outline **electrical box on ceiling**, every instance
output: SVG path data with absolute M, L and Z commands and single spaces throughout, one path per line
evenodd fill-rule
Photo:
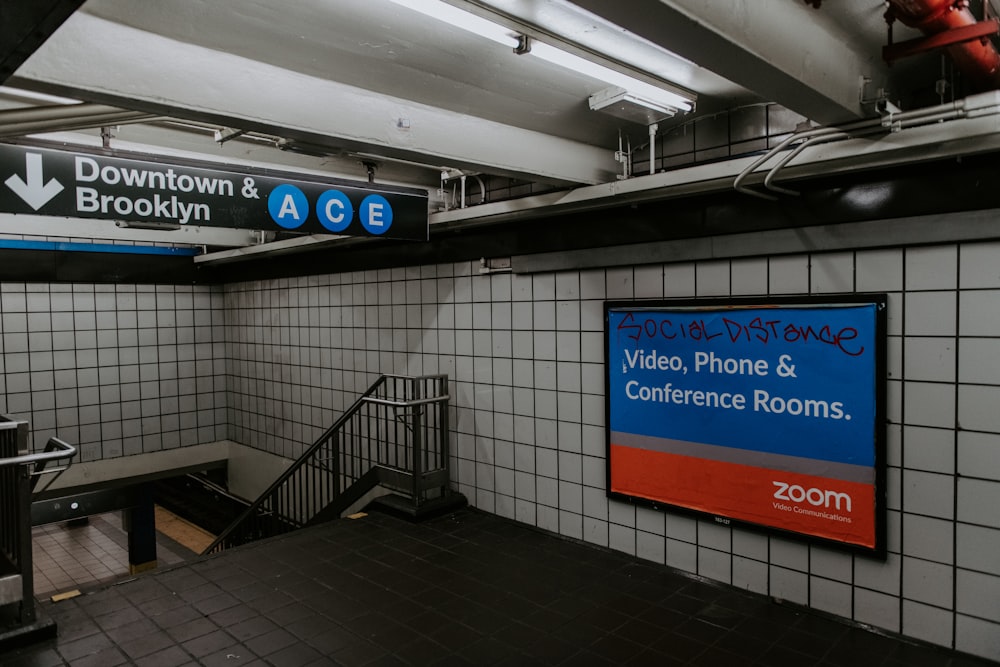
M 602 112 L 627 121 L 645 125 L 651 125 L 674 116 L 676 109 L 644 98 L 619 87 L 611 87 L 589 96 L 589 105 L 591 110 Z

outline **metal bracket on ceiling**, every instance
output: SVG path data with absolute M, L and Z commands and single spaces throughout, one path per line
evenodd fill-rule
M 893 121 L 893 116 L 902 112 L 901 108 L 889 99 L 887 90 L 883 88 L 878 88 L 873 98 L 865 98 L 865 90 L 871 79 L 867 77 L 862 77 L 861 90 L 861 94 L 859 98 L 859 103 L 863 106 L 873 106 L 875 110 L 883 119 L 883 126 L 890 127 Z M 893 132 L 900 128 L 891 128 Z
M 524 55 L 531 52 L 531 45 L 532 39 L 529 35 L 520 34 L 517 36 L 518 42 L 517 47 L 514 47 L 513 52 L 518 55 Z
M 224 127 L 214 131 L 214 141 L 221 145 L 228 141 L 241 136 L 247 133 L 247 131 L 233 128 Z
M 483 257 L 480 260 L 479 274 L 508 273 L 512 272 L 511 257 L 497 257 L 489 258 Z
M 480 189 L 480 199 L 478 204 L 482 204 L 486 202 L 486 186 L 479 173 L 473 172 L 466 172 L 456 169 L 442 170 L 440 175 L 441 185 L 438 192 L 444 201 L 446 211 L 452 208 L 467 208 L 466 198 L 467 192 L 466 186 L 468 177 L 475 178 L 479 185 Z M 447 183 L 453 180 L 458 180 L 461 188 L 460 192 L 455 191 L 455 186 L 452 187 L 452 200 L 455 206 L 449 206 L 447 196 Z

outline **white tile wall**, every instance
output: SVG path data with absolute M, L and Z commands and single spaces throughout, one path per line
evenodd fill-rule
M 474 505 L 542 528 L 887 629 L 1000 660 L 998 595 L 974 599 L 975 590 L 1000 591 L 1000 409 L 1000 243 L 969 244 L 862 251 L 518 275 L 478 275 L 471 262 L 235 284 L 225 287 L 229 436 L 250 445 L 292 457 L 381 372 L 448 373 L 453 381 L 454 481 Z M 889 292 L 888 560 L 882 561 L 607 500 L 605 494 L 602 299 L 822 293 L 853 290 Z M 26 294 L 3 293 L 5 360 L 8 401 L 22 395 L 61 391 L 63 358 L 41 347 L 40 367 L 32 364 L 28 313 Z M 123 387 L 136 385 L 135 361 L 119 362 Z M 124 354 L 139 343 L 118 344 Z
M 956 288 L 958 277 L 957 272 L 958 250 L 957 246 L 947 245 L 946 246 L 926 247 L 908 249 L 905 254 L 905 287 L 907 291 L 934 290 L 948 289 L 952 290 Z
M 761 594 L 768 594 L 769 589 L 768 566 L 766 562 L 735 555 L 733 559 L 732 585 L 750 591 Z
M 996 632 L 996 626 L 991 622 L 962 614 L 955 614 L 955 645 L 970 653 L 995 659 L 1000 653 L 1000 633 Z
M 1000 268 L 996 260 L 1000 250 L 1000 241 L 990 243 L 981 243 L 965 244 L 959 247 L 960 258 L 959 275 L 959 288 L 966 289 L 1000 288 Z
M 913 601 L 905 598 L 902 605 L 902 633 L 926 641 L 947 646 L 951 645 L 953 641 L 953 613 L 947 610 Z
M 854 606 L 853 617 L 856 621 L 885 629 L 894 632 L 900 632 L 900 599 L 896 596 L 882 593 L 859 587 L 854 587 Z M 946 644 L 949 642 L 937 642 Z M 915 636 L 912 632 L 911 636 Z
M 54 435 L 79 446 L 78 461 L 91 461 L 215 441 L 226 438 L 226 351 L 222 288 L 206 287 L 135 285 L 3 283 L 0 288 L 0 413 L 30 421 L 33 445 L 40 448 Z
M 854 291 L 854 253 L 842 253 L 830 253 L 814 256 L 811 262 L 811 291 L 815 293 L 840 293 Z
M 844 617 L 850 617 L 852 608 L 852 589 L 849 584 L 813 576 L 810 580 L 810 606 L 819 610 Z
M 732 295 L 752 295 L 766 293 L 768 281 L 768 261 L 764 258 L 754 258 L 750 259 L 734 260 L 731 264 Z

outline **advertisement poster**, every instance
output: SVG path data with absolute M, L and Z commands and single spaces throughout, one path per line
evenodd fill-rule
M 722 524 L 737 521 L 875 553 L 884 552 L 884 408 L 886 296 L 882 295 L 835 296 L 824 301 L 779 299 L 606 303 L 608 464 L 608 495 L 709 514 Z

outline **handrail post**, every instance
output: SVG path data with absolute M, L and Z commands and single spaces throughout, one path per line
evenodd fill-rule
M 448 492 L 450 488 L 450 401 L 444 401 L 439 406 L 440 413 L 439 430 L 440 441 L 439 448 L 441 458 L 440 465 L 444 471 L 445 479 L 445 486 L 444 493 Z M 444 386 L 441 393 L 445 395 L 449 394 L 448 380 L 445 378 L 441 382 Z
M 423 452 L 422 415 L 423 405 L 418 404 L 413 407 L 411 420 L 413 443 L 413 463 L 412 467 L 413 481 L 413 496 L 415 508 L 422 504 L 423 496 Z M 414 401 L 424 398 L 419 379 L 414 379 Z
M 335 431 L 332 435 L 331 440 L 332 448 L 332 469 L 333 485 L 332 500 L 337 500 L 341 494 L 340 485 L 340 431 Z
M 20 578 L 21 591 L 19 600 L 8 600 L 18 604 L 18 620 L 23 625 L 33 624 L 36 619 L 34 600 L 31 520 L 30 516 L 32 465 L 35 461 L 28 452 L 29 424 L 25 421 L 15 421 L 0 416 L 3 426 L 4 436 L 0 445 L 0 458 L 3 464 L 0 468 L 0 484 L 2 511 L 0 519 L 0 532 L 4 557 L 14 569 L 12 573 Z
M 31 478 L 29 465 L 18 466 L 18 505 L 19 515 L 18 520 L 19 544 L 20 550 L 18 567 L 20 571 L 22 586 L 22 597 L 20 609 L 21 623 L 25 625 L 34 623 L 36 619 L 36 612 L 34 602 L 33 567 L 32 536 L 32 529 L 30 517 L 31 497 Z

